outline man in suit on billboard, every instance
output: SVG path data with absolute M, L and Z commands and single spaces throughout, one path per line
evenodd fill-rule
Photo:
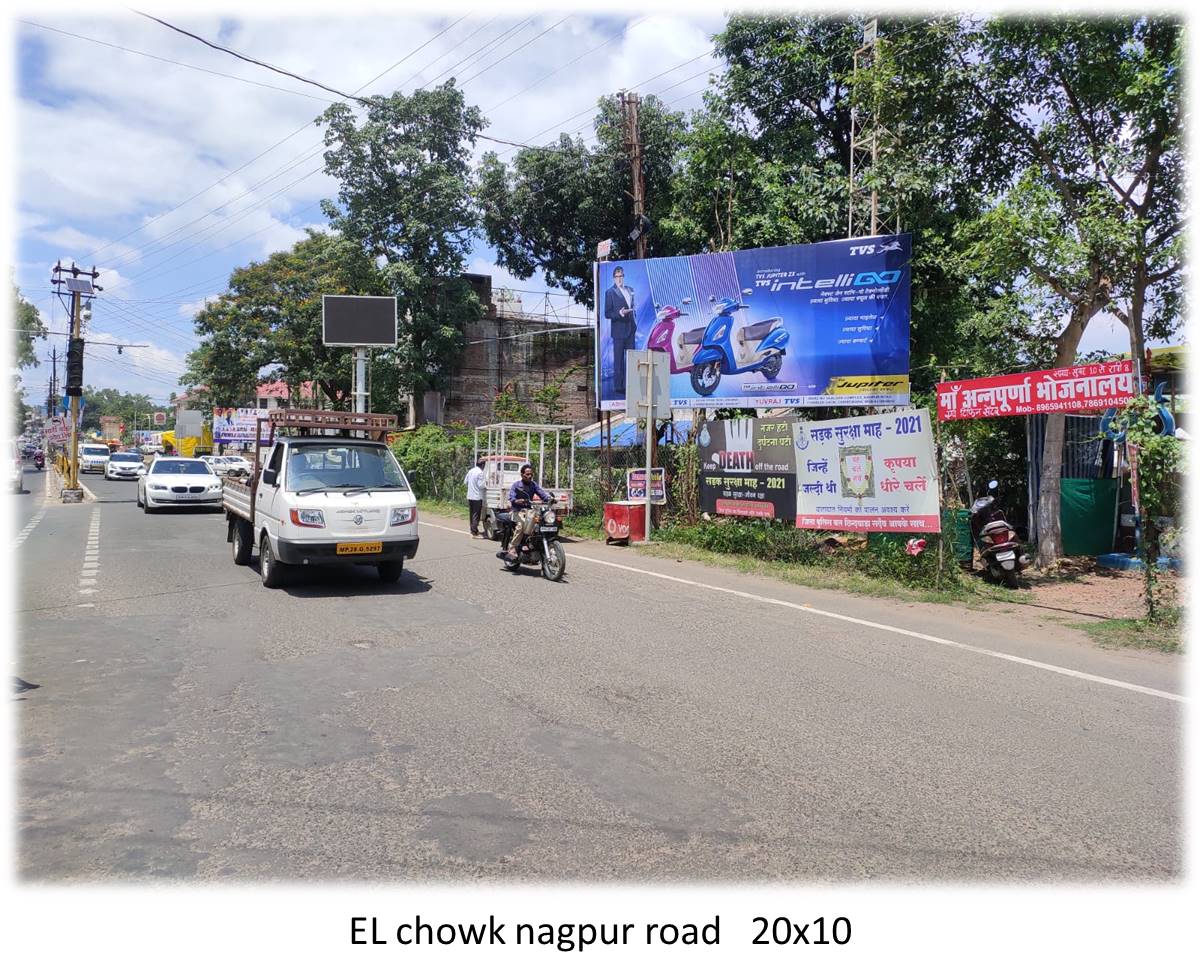
M 625 367 L 626 351 L 632 348 L 637 328 L 634 309 L 633 290 L 625 285 L 623 268 L 618 265 L 613 271 L 613 284 L 605 293 L 604 317 L 610 321 L 610 330 L 613 346 L 614 370 L 614 394 L 618 397 L 624 397 L 626 386 Z

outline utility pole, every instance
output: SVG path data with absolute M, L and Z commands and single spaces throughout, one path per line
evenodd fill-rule
M 103 287 L 95 286 L 95 280 L 99 274 L 93 265 L 91 273 L 81 270 L 72 263 L 70 269 L 65 269 L 57 262 L 51 284 L 60 287 L 64 286 L 71 299 L 71 331 L 67 355 L 67 374 L 65 390 L 70 399 L 71 440 L 67 467 L 68 479 L 62 495 L 62 500 L 76 502 L 83 500 L 78 480 L 78 445 L 79 409 L 82 387 L 84 343 L 81 335 L 82 325 L 82 296 L 91 296 Z M 56 291 L 57 295 L 62 296 L 61 289 Z
M 643 162 L 638 115 L 640 106 L 640 97 L 635 93 L 625 91 L 622 95 L 623 116 L 625 125 L 626 145 L 630 160 L 632 180 L 632 202 L 634 222 L 634 229 L 637 234 L 634 241 L 636 259 L 646 259 L 646 238 L 643 222 L 645 211 Z
M 57 368 L 57 346 L 52 349 L 52 372 L 47 403 L 47 413 L 48 417 L 54 417 L 58 415 Z

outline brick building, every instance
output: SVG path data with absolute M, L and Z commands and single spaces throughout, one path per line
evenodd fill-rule
M 442 413 L 443 421 L 478 425 L 492 422 L 493 402 L 499 392 L 507 389 L 534 409 L 533 395 L 544 386 L 556 382 L 562 386 L 560 422 L 584 426 L 596 420 L 593 356 L 594 332 L 585 325 L 565 322 L 521 311 L 518 304 L 493 302 L 490 276 L 469 275 L 469 279 L 483 302 L 488 315 L 464 328 L 465 342 L 461 363 L 450 379 Z M 437 406 L 427 402 L 425 417 L 431 419 Z

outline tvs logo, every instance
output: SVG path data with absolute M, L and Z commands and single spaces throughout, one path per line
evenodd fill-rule
M 364 523 L 364 518 L 362 514 L 356 514 L 353 518 L 353 522 L 356 526 L 360 526 Z
M 901 244 L 898 240 L 894 240 L 878 246 L 874 245 L 850 246 L 850 256 L 863 255 L 870 255 L 881 253 L 901 250 Z

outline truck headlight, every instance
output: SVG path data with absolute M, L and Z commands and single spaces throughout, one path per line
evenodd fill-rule
M 297 526 L 325 528 L 322 510 L 316 509 L 303 509 L 290 509 L 290 516 L 292 523 Z
M 391 509 L 389 526 L 400 526 L 412 522 L 416 517 L 416 507 L 395 507 Z

